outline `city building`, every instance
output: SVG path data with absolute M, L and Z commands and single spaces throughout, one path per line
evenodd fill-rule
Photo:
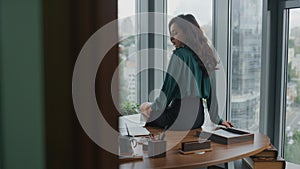
M 234 66 L 232 68 L 232 86 L 231 93 L 232 91 L 231 104 L 231 114 L 232 120 L 237 127 L 253 130 L 258 130 L 258 125 L 254 119 L 258 119 L 260 103 L 260 89 L 261 55 L 261 45 L 262 41 L 261 37 L 262 33 L 262 15 L 260 5 L 261 0 L 247 1 L 236 1 L 232 1 L 233 9 L 240 9 L 238 10 L 233 10 L 232 17 L 232 51 L 232 62 Z M 254 10 L 245 10 L 250 8 Z M 252 5 L 256 4 L 255 7 Z

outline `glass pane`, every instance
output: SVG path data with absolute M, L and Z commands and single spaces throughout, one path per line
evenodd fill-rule
M 119 63 L 120 61 L 119 70 L 119 101 L 121 105 L 121 110 L 123 114 L 130 114 L 135 113 L 134 109 L 135 104 L 137 101 L 137 87 L 136 83 L 137 79 L 136 78 L 137 71 L 136 40 L 136 36 L 132 35 L 132 32 L 136 32 L 135 20 L 133 16 L 131 16 L 135 14 L 136 0 L 118 0 L 118 15 L 119 21 L 118 19 L 119 37 L 120 41 L 119 42 Z
M 213 0 L 200 0 L 202 1 L 196 0 L 169 0 L 167 3 L 167 12 L 168 16 L 172 18 L 181 14 L 190 14 L 194 15 L 201 28 L 205 31 L 204 32 L 210 41 L 212 40 L 212 4 Z M 173 53 L 171 52 L 175 49 L 174 48 L 168 37 L 167 42 L 167 47 L 168 53 Z M 168 34 L 169 36 L 169 32 L 168 30 Z
M 231 85 L 231 112 L 231 121 L 236 127 L 253 131 L 258 131 L 259 129 L 260 88 L 261 66 L 261 53 L 262 31 L 262 0 L 232 0 L 231 23 L 231 50 L 232 66 L 231 79 L 232 77 Z
M 285 159 L 290 162 L 300 164 L 300 93 L 299 95 L 300 89 L 300 9 L 291 9 L 289 15 L 290 15 L 289 20 L 289 29 L 288 52 L 287 78 L 286 103 L 286 130 L 285 147 L 284 151 L 285 155 Z

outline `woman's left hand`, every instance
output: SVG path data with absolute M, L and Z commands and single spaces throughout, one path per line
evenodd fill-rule
M 145 102 L 141 104 L 140 109 L 141 113 L 144 115 L 148 118 L 149 118 L 152 110 L 151 107 L 151 102 Z
M 230 128 L 234 126 L 230 123 L 232 122 L 227 121 L 223 121 L 222 124 L 224 126 L 228 128 Z

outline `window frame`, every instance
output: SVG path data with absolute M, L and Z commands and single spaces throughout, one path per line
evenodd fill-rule
M 278 9 L 279 7 L 278 14 L 279 18 L 278 29 L 278 45 L 279 47 L 277 51 L 277 62 L 282 64 L 277 64 L 278 76 L 277 74 L 279 80 L 276 83 L 277 88 L 276 89 L 276 94 L 281 98 L 277 100 L 278 104 L 277 108 L 275 112 L 275 123 L 274 128 L 279 129 L 278 131 L 274 130 L 274 142 L 276 147 L 277 145 L 279 152 L 280 156 L 284 157 L 285 139 L 286 131 L 285 133 L 286 127 L 286 100 L 287 82 L 287 78 L 288 56 L 288 50 L 289 28 L 289 15 L 290 9 L 300 8 L 300 0 L 293 0 L 291 1 L 285 1 L 280 3 Z
M 226 102 L 225 113 L 223 113 L 222 118 L 227 120 L 230 121 L 231 117 L 230 111 L 231 107 L 230 103 L 231 97 L 232 96 L 228 94 L 231 93 L 231 70 L 232 72 L 231 65 L 231 57 L 230 53 L 231 53 L 230 49 L 231 41 L 231 29 L 230 31 L 231 23 L 231 0 L 214 0 L 213 3 L 213 23 L 212 27 L 213 31 L 213 44 L 215 48 L 218 53 L 224 68 L 224 70 L 226 74 Z M 225 5 L 228 8 L 224 8 Z M 225 25 L 223 26 L 217 26 L 219 25 Z

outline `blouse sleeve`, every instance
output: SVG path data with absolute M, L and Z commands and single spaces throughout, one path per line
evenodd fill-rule
M 178 87 L 177 82 L 181 81 L 180 80 L 180 75 L 182 71 L 183 65 L 183 61 L 179 58 L 180 56 L 174 52 L 171 57 L 169 64 L 164 82 L 161 90 L 159 95 L 151 105 L 152 112 L 153 111 L 164 111 L 165 107 L 169 105 L 171 101 L 175 91 L 177 91 Z
M 223 121 L 222 118 L 219 117 L 218 110 L 218 103 L 216 93 L 216 83 L 215 74 L 213 74 L 211 80 L 211 88 L 209 97 L 207 99 L 207 104 L 208 110 L 210 117 L 211 121 L 216 124 L 222 124 Z

